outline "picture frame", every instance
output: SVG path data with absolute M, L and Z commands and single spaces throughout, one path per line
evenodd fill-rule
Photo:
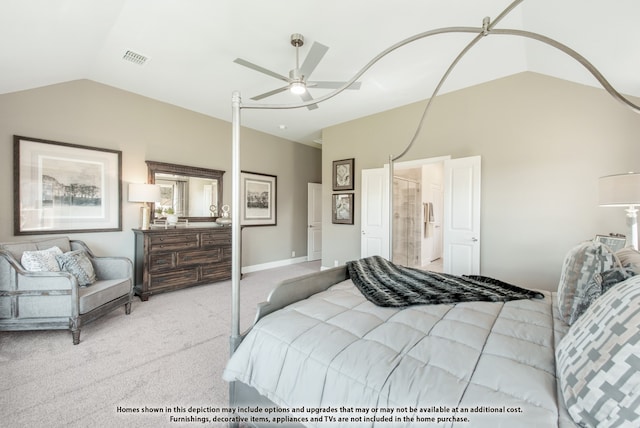
M 240 220 L 242 226 L 272 226 L 277 225 L 277 176 L 247 171 L 241 171 L 240 178 L 241 205 Z
M 121 205 L 122 187 L 122 152 L 120 151 L 14 135 L 14 235 L 21 235 L 122 231 L 122 209 Z
M 354 174 L 355 158 L 348 158 L 350 159 L 345 159 L 333 161 L 332 174 L 333 191 L 354 190 Z
M 614 252 L 615 252 L 625 247 L 626 243 L 626 235 L 613 234 L 611 235 L 596 235 L 594 240 L 603 244 L 607 246 Z
M 338 193 L 332 195 L 332 223 L 337 224 L 354 224 L 354 193 Z

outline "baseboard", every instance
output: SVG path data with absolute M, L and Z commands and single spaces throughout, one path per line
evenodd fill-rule
M 307 260 L 307 256 L 301 257 L 293 258 L 255 265 L 247 266 L 243 266 L 240 273 L 249 273 L 274 268 L 286 266 L 304 262 L 308 261 Z

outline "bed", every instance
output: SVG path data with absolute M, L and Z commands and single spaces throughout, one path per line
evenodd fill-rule
M 560 384 L 556 356 L 562 339 L 571 331 L 564 319 L 556 292 L 541 291 L 539 297 L 495 302 L 487 301 L 384 307 L 372 303 L 354 283 L 348 268 L 343 266 L 283 282 L 271 294 L 268 301 L 259 307 L 257 320 L 229 361 L 223 376 L 231 385 L 231 407 L 242 421 L 258 426 L 272 424 L 298 426 L 433 426 L 514 427 L 578 427 L 567 409 L 567 398 L 573 394 L 584 401 L 584 385 L 562 394 L 561 386 L 571 389 L 576 385 Z M 594 341 L 583 334 L 594 324 L 605 331 L 611 322 L 583 317 L 575 323 L 575 336 L 563 350 L 570 360 L 577 355 L 592 355 L 594 345 L 600 350 L 616 348 L 607 335 Z M 640 293 L 640 283 L 635 276 L 624 291 L 629 296 Z M 599 411 L 616 401 L 625 401 L 596 394 Z M 565 363 L 563 374 L 568 378 L 589 378 Z M 597 316 L 618 318 L 605 301 Z M 630 356 L 638 353 L 637 327 L 632 340 L 628 340 Z M 627 400 L 638 399 L 640 383 L 634 380 L 635 392 L 625 393 Z M 630 298 L 629 307 L 638 307 L 640 299 Z M 580 401 L 576 412 L 584 411 L 585 405 Z M 595 372 L 604 371 L 604 360 Z
M 504 301 L 444 302 L 397 307 L 379 306 L 363 295 L 359 284 L 354 284 L 346 266 L 286 281 L 274 290 L 267 301 L 259 306 L 255 324 L 248 333 L 240 334 L 239 326 L 241 251 L 240 227 L 233 227 L 231 358 L 222 376 L 230 383 L 230 412 L 238 416 L 231 421 L 254 425 L 303 426 L 412 426 L 549 427 L 600 426 L 640 426 L 640 275 L 627 275 L 622 266 L 614 267 L 614 256 L 593 243 L 578 246 L 567 254 L 557 292 L 540 291 L 541 296 Z M 582 64 L 612 97 L 638 113 L 640 108 L 618 93 L 589 61 L 567 46 L 548 37 L 527 31 L 494 28 L 521 1 L 515 0 L 493 20 L 484 17 L 481 28 L 451 27 L 423 32 L 396 43 L 372 59 L 343 86 L 322 97 L 296 104 L 244 104 L 237 90 L 232 96 L 232 206 L 240 207 L 240 121 L 242 109 L 284 109 L 308 107 L 325 101 L 344 91 L 382 57 L 414 41 L 445 33 L 470 33 L 476 35 L 451 63 L 431 95 L 412 139 L 399 155 L 389 157 L 389 179 L 393 178 L 393 163 L 408 153 L 420 131 L 432 101 L 457 63 L 478 41 L 491 34 L 525 37 L 558 49 Z M 232 210 L 232 224 L 241 224 L 239 210 Z M 640 267 L 640 253 L 634 251 L 635 267 Z M 609 283 L 619 272 L 623 277 Z

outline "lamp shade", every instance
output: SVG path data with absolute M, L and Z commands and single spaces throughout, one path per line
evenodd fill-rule
M 130 183 L 128 191 L 128 202 L 155 202 L 160 200 L 160 186 L 153 184 Z
M 640 173 L 629 173 L 627 174 L 622 174 L 606 176 L 599 179 L 599 206 L 633 206 L 640 205 Z

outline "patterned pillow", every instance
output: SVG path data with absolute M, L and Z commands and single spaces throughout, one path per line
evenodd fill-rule
M 618 283 L 623 281 L 635 275 L 634 271 L 629 269 L 615 268 L 594 275 L 592 279 L 584 286 L 577 288 L 573 299 L 571 311 L 567 322 L 570 326 L 579 318 L 594 301 L 609 289 Z
M 619 250 L 615 253 L 624 267 L 634 270 L 636 274 L 640 274 L 640 252 L 631 247 L 626 247 Z
M 556 351 L 557 365 L 557 375 L 567 408 L 574 421 L 582 426 L 592 427 L 629 426 L 640 426 L 640 409 L 637 404 L 640 400 L 640 315 L 640 276 L 635 276 L 614 286 L 591 305 L 579 319 L 571 327 L 566 335 L 560 342 Z
M 557 296 L 559 312 L 565 322 L 569 323 L 575 294 L 578 289 L 586 287 L 589 283 L 595 274 L 610 269 L 614 267 L 614 261 L 613 254 L 608 247 L 598 242 L 591 241 L 587 241 L 578 245 L 569 251 L 564 260 L 557 292 Z
M 56 258 L 57 255 L 63 254 L 62 250 L 56 246 L 44 250 L 30 251 L 24 251 L 21 257 L 21 263 L 25 270 L 36 272 L 56 272 L 61 270 Z
M 75 250 L 77 251 L 72 251 L 56 256 L 56 258 L 62 270 L 73 274 L 76 278 L 80 286 L 89 286 L 96 282 L 96 275 L 92 263 L 84 250 Z

